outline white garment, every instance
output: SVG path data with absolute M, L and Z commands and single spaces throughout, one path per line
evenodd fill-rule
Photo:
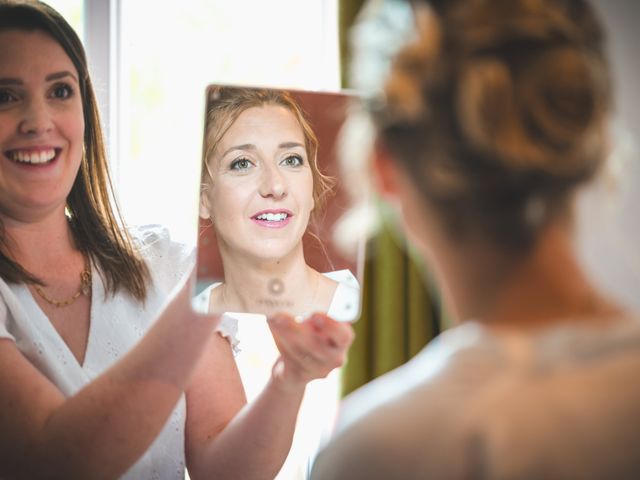
M 338 283 L 337 287 L 328 310 L 327 315 L 337 321 L 353 321 L 357 320 L 360 306 L 360 288 L 357 279 L 349 269 L 342 270 L 324 273 L 324 275 Z
M 407 364 L 365 386 L 346 399 L 342 408 L 338 435 L 318 457 L 312 475 L 313 480 L 368 479 L 480 478 L 503 479 L 572 478 L 590 479 L 611 478 L 640 478 L 640 457 L 637 453 L 640 437 L 640 326 L 637 318 L 626 318 L 604 325 L 572 322 L 531 333 L 501 333 L 474 322 L 469 322 L 444 333 Z
M 107 295 L 97 266 L 92 263 L 92 284 L 91 321 L 84 363 L 80 365 L 34 299 L 24 284 L 8 284 L 0 278 L 0 337 L 14 340 L 21 353 L 66 396 L 71 396 L 107 369 L 131 348 L 149 329 L 171 292 L 194 264 L 194 249 L 171 241 L 168 232 L 156 224 L 132 229 L 130 233 L 151 271 L 151 280 L 145 304 L 141 304 L 127 293 L 120 291 L 115 296 Z M 122 478 L 127 480 L 168 479 L 183 479 L 185 470 L 184 447 L 185 403 L 183 395 L 160 434 L 149 449 Z M 225 330 L 222 335 L 232 334 Z
M 333 430 L 340 393 L 340 372 L 337 368 L 327 378 L 313 381 L 307 387 L 298 417 L 292 446 L 285 462 L 276 479 L 281 480 L 308 479 L 308 470 L 321 444 L 325 442 Z M 225 313 L 222 319 L 228 322 L 227 329 L 234 332 L 232 342 L 236 356 L 236 360 L 249 401 L 253 400 L 264 388 L 271 376 L 271 368 L 279 354 L 264 315 L 245 313 Z M 359 285 L 354 275 L 347 269 L 323 274 L 338 283 L 327 314 L 337 320 L 354 320 L 358 312 L 360 297 Z M 221 284 L 217 283 L 209 286 L 193 300 L 199 304 L 198 311 L 206 311 L 209 305 L 211 290 Z
M 358 282 L 356 278 L 351 271 L 347 269 L 323 273 L 324 276 L 338 283 L 326 315 L 337 321 L 355 321 L 359 312 L 360 296 L 360 290 Z M 261 314 L 233 312 L 228 312 L 223 317 L 223 322 L 226 318 L 227 323 L 225 327 L 228 331 L 232 332 L 236 330 L 237 319 L 245 319 L 264 320 L 265 316 Z M 221 282 L 216 282 L 206 288 L 193 299 L 194 308 L 198 311 L 204 312 L 208 311 L 211 293 L 211 291 L 221 285 Z M 233 348 L 237 347 L 237 343 L 235 343 Z

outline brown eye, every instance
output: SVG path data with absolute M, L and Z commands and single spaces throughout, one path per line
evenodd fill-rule
M 52 98 L 64 100 L 72 96 L 73 92 L 72 88 L 66 84 L 60 84 L 55 86 L 52 90 L 51 95 Z
M 16 101 L 17 99 L 10 91 L 6 90 L 0 90 L 0 105 L 8 104 Z

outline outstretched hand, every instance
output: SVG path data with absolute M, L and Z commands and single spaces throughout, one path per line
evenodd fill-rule
M 317 313 L 298 323 L 293 316 L 286 314 L 278 314 L 269 318 L 268 322 L 280 355 L 273 368 L 273 377 L 285 386 L 297 387 L 304 386 L 312 380 L 325 377 L 334 369 L 344 364 L 347 351 L 353 340 L 354 333 L 350 323 L 337 322 L 325 314 Z

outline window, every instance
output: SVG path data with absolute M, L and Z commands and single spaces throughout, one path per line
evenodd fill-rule
M 119 45 L 118 149 L 112 157 L 118 194 L 125 218 L 131 223 L 160 223 L 169 227 L 174 236 L 191 235 L 195 232 L 194 213 L 197 203 L 197 187 L 202 141 L 202 124 L 204 101 L 204 86 L 209 83 L 232 83 L 335 90 L 339 85 L 336 0 L 279 0 L 264 2 L 249 0 L 233 1 L 190 0 L 181 3 L 180 8 L 162 8 L 163 3 L 151 0 L 139 0 L 134 2 L 120 2 Z
M 82 40 L 84 40 L 84 23 L 83 19 L 84 11 L 84 0 L 48 0 L 47 3 L 61 14 L 74 29 Z

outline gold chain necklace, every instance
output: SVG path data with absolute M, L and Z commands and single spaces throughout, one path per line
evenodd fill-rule
M 85 259 L 85 265 L 84 269 L 80 274 L 80 286 L 77 292 L 69 298 L 65 300 L 55 300 L 47 296 L 39 285 L 34 285 L 34 288 L 38 295 L 48 303 L 58 308 L 62 308 L 72 304 L 82 295 L 89 297 L 91 296 L 91 283 L 92 277 L 90 265 L 88 259 Z

